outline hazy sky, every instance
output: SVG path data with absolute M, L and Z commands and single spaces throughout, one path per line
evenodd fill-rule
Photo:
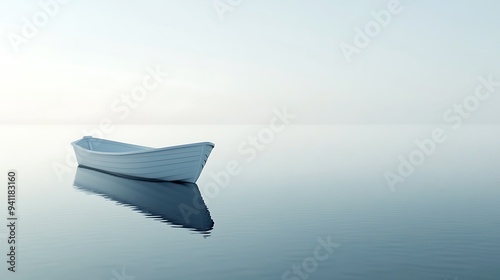
M 186 124 L 225 124 L 266 123 L 273 114 L 273 109 L 286 108 L 296 116 L 296 123 L 311 124 L 358 124 L 443 123 L 443 113 L 473 94 L 481 75 L 500 81 L 500 2 L 492 0 L 478 1 L 400 1 L 400 13 L 392 15 L 389 24 L 371 39 L 371 43 L 347 61 L 340 47 L 342 42 L 354 45 L 355 28 L 364 29 L 366 24 L 373 19 L 372 11 L 387 9 L 388 0 L 354 1 L 317 0 L 243 1 L 224 14 L 221 20 L 212 0 L 144 1 L 120 1 L 72 0 L 52 8 L 52 15 L 44 26 L 41 3 L 55 2 L 47 0 L 4 1 L 0 0 L 0 124 L 96 123 L 106 117 L 117 123 Z M 500 123 L 500 87 L 496 93 L 482 102 L 467 123 Z M 155 89 L 147 91 L 141 101 L 125 103 L 122 98 L 130 98 L 133 90 L 149 75 L 147 68 L 170 72 Z M 31 23 L 38 21 L 37 31 L 22 35 L 26 25 L 25 17 Z

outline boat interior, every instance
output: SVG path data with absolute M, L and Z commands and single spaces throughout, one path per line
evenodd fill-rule
M 110 140 L 98 139 L 90 137 L 85 137 L 76 143 L 80 147 L 90 150 L 100 152 L 123 152 L 144 151 L 151 150 L 152 148 L 147 147 L 124 143 L 111 141 Z

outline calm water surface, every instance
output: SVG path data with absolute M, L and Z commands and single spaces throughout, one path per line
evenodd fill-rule
M 397 173 L 400 155 L 407 158 L 416 148 L 415 140 L 429 138 L 435 126 L 289 126 L 255 149 L 248 142 L 248 137 L 259 134 L 263 126 L 119 126 L 105 138 L 156 147 L 199 141 L 213 141 L 216 146 L 197 185 L 149 183 L 120 178 L 74 167 L 69 143 L 81 137 L 83 130 L 93 126 L 2 126 L 1 170 L 18 169 L 19 181 L 16 273 L 7 272 L 7 231 L 5 225 L 0 228 L 1 279 L 52 280 L 80 279 L 84 280 L 163 279 L 384 279 L 500 279 L 500 126 L 465 126 L 457 130 L 445 128 L 447 140 L 436 148 L 410 176 L 392 190 L 383 176 L 386 171 Z M 7 192 L 5 186 L 0 194 L 2 217 L 7 217 Z M 228 162 L 238 165 L 238 174 L 225 177 Z

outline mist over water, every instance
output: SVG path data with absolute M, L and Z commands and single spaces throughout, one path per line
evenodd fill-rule
M 208 1 L 102 1 L 38 0 L 34 1 L 0 1 L 0 171 L 4 179 L 0 191 L 0 267 L 0 280 L 96 280 L 233 279 L 329 280 L 333 279 L 408 280 L 500 280 L 500 148 L 500 70 L 499 1 L 423 1 L 401 0 L 371 1 L 293 0 L 269 1 L 216 0 Z M 188 150 L 164 161 L 136 156 L 144 170 L 114 157 L 101 166 L 92 157 L 81 155 L 79 168 L 70 142 L 89 136 L 150 147 L 162 147 L 201 142 L 216 143 L 210 155 Z M 161 178 L 197 181 L 193 184 L 145 181 L 109 175 L 123 170 L 128 174 L 162 174 Z M 198 161 L 204 168 L 199 178 L 189 171 Z M 106 168 L 108 175 L 93 169 Z

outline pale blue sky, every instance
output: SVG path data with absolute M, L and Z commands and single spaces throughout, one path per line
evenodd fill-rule
M 500 82 L 500 3 L 496 1 L 400 1 L 403 8 L 361 54 L 353 56 L 353 61 L 348 63 L 339 47 L 341 42 L 352 43 L 356 27 L 363 28 L 372 18 L 371 12 L 385 9 L 390 1 L 338 1 L 260 0 L 244 1 L 220 20 L 211 1 L 119 1 L 73 0 L 61 7 L 58 13 L 15 54 L 8 38 L 10 33 L 20 34 L 23 17 L 31 18 L 40 8 L 37 1 L 2 1 L 0 5 L 0 90 L 2 97 L 0 116 L 1 123 L 96 123 L 106 116 L 118 122 L 117 114 L 110 109 L 110 105 L 123 94 L 128 94 L 146 76 L 146 68 L 158 66 L 172 74 L 120 123 L 154 123 L 219 124 L 266 123 L 273 114 L 273 109 L 286 107 L 297 116 L 296 122 L 307 124 L 354 124 L 443 123 L 442 113 L 473 93 L 479 76 L 492 74 Z M 500 90 L 483 103 L 467 123 L 499 123 Z

